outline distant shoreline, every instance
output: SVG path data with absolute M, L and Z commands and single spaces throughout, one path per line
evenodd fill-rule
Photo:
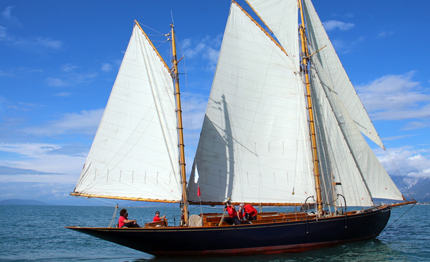
M 0 201 L 0 205 L 47 205 L 47 204 L 41 201 L 36 200 L 18 199 L 5 199 L 7 200 L 2 200 Z

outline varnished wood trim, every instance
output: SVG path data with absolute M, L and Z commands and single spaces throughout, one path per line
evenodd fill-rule
M 250 204 L 254 206 L 260 206 L 260 205 L 264 207 L 265 206 L 301 206 L 304 204 L 302 203 L 265 203 L 247 202 L 239 202 L 229 201 L 234 205 L 238 205 L 242 203 L 246 204 Z M 200 202 L 196 202 L 190 201 L 189 204 L 194 205 L 208 205 L 212 206 L 219 205 L 223 205 L 226 203 L 224 202 L 203 202 L 205 201 Z M 315 203 L 306 203 L 309 205 Z
M 159 57 L 162 62 L 168 71 L 170 75 L 171 71 L 170 68 L 169 68 L 164 60 L 155 47 L 152 42 L 147 35 L 138 22 L 135 20 L 136 25 L 138 26 L 150 44 L 153 48 L 153 49 Z
M 260 24 L 245 11 L 238 3 L 233 0 L 232 3 L 236 4 L 242 11 L 245 14 L 261 29 L 267 36 L 268 37 L 282 50 L 285 54 L 286 55 L 288 56 L 287 52 L 284 49 L 267 31 L 263 28 L 262 28 Z
M 124 200 L 133 201 L 152 202 L 171 203 L 178 203 L 181 201 L 177 200 L 164 200 L 156 199 L 140 198 L 126 197 L 114 196 L 104 195 L 88 194 L 73 192 L 69 194 L 72 196 L 80 197 L 97 198 L 111 199 Z

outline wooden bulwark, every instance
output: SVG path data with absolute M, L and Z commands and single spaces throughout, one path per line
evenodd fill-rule
M 302 203 L 258 203 L 254 202 L 248 203 L 250 202 L 246 202 L 243 204 L 248 204 L 252 205 L 256 207 L 263 206 L 263 207 L 268 206 L 276 206 L 280 207 L 285 206 L 285 207 L 290 206 L 301 206 L 304 204 Z M 225 205 L 225 202 L 207 202 L 203 201 L 201 202 L 193 201 L 189 201 L 189 204 L 192 205 L 207 205 L 211 206 L 220 205 Z M 234 205 L 238 205 L 244 202 L 235 202 L 229 201 Z M 313 203 L 308 203 L 308 205 L 315 204 Z
M 144 228 L 149 228 L 162 227 L 166 227 L 167 225 L 166 220 L 160 220 L 162 221 L 153 222 L 145 223 Z
M 307 216 L 307 220 L 312 220 L 316 219 L 316 215 L 307 215 L 303 212 L 291 213 L 269 212 L 262 212 L 257 215 L 257 220 L 250 221 L 246 220 L 242 221 L 242 225 L 253 224 L 264 224 L 280 222 L 288 222 L 301 221 L 305 221 Z M 203 227 L 219 226 L 219 224 L 222 218 L 222 213 L 208 213 L 203 215 Z M 221 227 L 222 226 L 231 226 L 226 223 L 222 223 Z

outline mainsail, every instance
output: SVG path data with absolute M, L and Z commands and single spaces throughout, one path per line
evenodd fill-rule
M 90 151 L 75 189 L 73 195 L 152 201 L 173 202 L 179 202 L 182 198 L 179 167 L 177 122 L 172 78 L 167 66 L 158 54 L 140 26 L 136 23 L 107 105 Z
M 206 202 L 219 203 L 228 199 L 239 202 L 270 203 L 302 203 L 315 189 L 312 167 L 310 145 L 303 86 L 297 67 L 284 51 L 234 2 L 231 7 L 218 62 L 195 159 L 200 177 L 201 201 Z M 189 183 L 189 200 L 198 202 L 196 183 Z M 190 182 L 194 179 L 194 172 L 192 172 Z
M 194 161 L 199 168 L 201 198 L 197 197 L 197 185 L 189 183 L 189 199 L 194 202 L 220 203 L 228 199 L 235 202 L 271 203 L 282 204 L 303 203 L 307 197 L 316 194 L 309 137 L 303 82 L 299 65 L 297 0 L 279 1 L 278 5 L 272 5 L 260 0 L 247 0 L 255 11 L 280 41 L 281 49 L 275 42 L 250 16 L 233 2 L 226 28 L 198 147 Z M 312 97 L 315 120 L 322 198 L 325 205 L 335 205 L 339 193 L 345 197 L 348 205 L 359 206 L 372 206 L 374 198 L 402 200 L 402 195 L 369 147 L 361 132 L 383 148 L 382 143 L 343 67 L 310 1 L 305 0 L 304 11 L 307 23 L 310 49 L 312 53 L 316 52 L 311 61 L 311 77 Z M 189 180 L 193 180 L 194 170 Z

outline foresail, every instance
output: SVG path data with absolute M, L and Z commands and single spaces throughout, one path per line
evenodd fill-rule
M 178 140 L 175 110 L 175 104 L 172 78 L 164 63 L 155 51 L 141 28 L 136 24 L 124 57 L 107 105 L 89 154 L 75 189 L 75 195 L 139 200 L 177 202 L 181 200 L 181 189 L 178 159 Z
M 322 188 L 322 198 L 325 203 L 335 204 L 334 200 L 337 198 L 337 194 L 342 194 L 346 199 L 348 206 L 373 206 L 373 201 L 358 169 L 338 123 L 336 116 L 322 86 L 317 74 L 312 69 L 311 74 L 312 98 L 314 112 L 316 131 L 319 162 L 321 186 Z M 336 205 L 344 205 L 342 198 Z
M 235 202 L 272 203 L 303 203 L 308 196 L 316 194 L 312 169 L 312 162 L 303 87 L 300 75 L 295 73 L 295 65 L 286 55 L 234 2 L 231 7 L 218 62 L 195 159 L 198 168 L 201 199 L 197 194 L 198 189 L 192 172 L 189 185 L 189 200 L 196 202 L 222 202 L 228 199 Z
M 329 123 L 337 129 L 337 132 L 331 130 L 326 132 L 327 140 L 332 140 L 340 139 L 337 146 L 341 146 L 345 152 L 338 158 L 330 158 L 332 164 L 340 166 L 345 165 L 349 166 L 347 170 L 337 176 L 342 179 L 342 187 L 353 185 L 356 187 L 360 184 L 365 186 L 367 191 L 372 198 L 380 198 L 398 200 L 403 200 L 402 195 L 381 164 L 361 134 L 335 90 L 325 83 L 329 81 L 324 71 L 312 69 L 312 86 L 314 87 L 317 101 L 327 100 L 324 110 L 326 110 L 322 119 L 323 123 L 317 123 L 320 128 L 330 129 Z M 350 161 L 344 161 L 345 154 L 351 155 Z M 321 68 L 317 60 L 313 65 L 317 68 Z M 339 153 L 341 149 L 332 148 L 334 152 Z M 347 197 L 348 202 L 354 198 L 354 196 Z M 352 192 L 348 189 L 347 194 Z M 357 203 L 356 205 L 365 205 Z
M 299 71 L 300 62 L 299 53 L 298 28 L 298 11 L 297 0 L 274 0 L 270 1 L 264 0 L 246 0 L 248 3 L 275 35 L 287 53 L 297 71 Z
M 318 70 L 324 70 L 328 78 L 326 84 L 336 91 L 341 100 L 345 106 L 356 125 L 359 130 L 370 139 L 381 147 L 384 148 L 383 144 L 364 107 L 344 69 L 324 28 L 310 0 L 304 0 L 304 8 L 308 31 L 308 39 L 311 53 L 323 48 L 312 57 L 312 61 L 318 60 L 322 67 Z

